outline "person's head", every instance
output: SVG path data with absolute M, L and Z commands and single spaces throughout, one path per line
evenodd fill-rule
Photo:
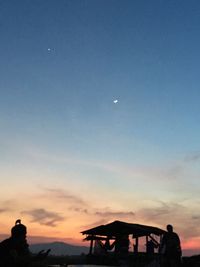
M 27 234 L 26 226 L 22 224 L 21 225 L 21 220 L 17 220 L 11 230 L 11 235 L 13 238 L 17 238 L 22 239 L 26 238 L 26 232 Z
M 167 231 L 171 233 L 172 231 L 173 233 L 173 226 L 169 224 L 166 226 Z

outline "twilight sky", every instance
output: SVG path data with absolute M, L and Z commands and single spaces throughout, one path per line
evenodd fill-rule
M 200 1 L 195 0 L 57 0 L 0 0 L 0 175 L 1 179 L 0 210 L 0 224 L 1 234 L 8 234 L 16 219 L 20 218 L 28 227 L 29 236 L 34 236 L 41 240 L 63 240 L 73 243 L 82 243 L 81 230 L 116 220 L 153 225 L 164 228 L 167 223 L 171 223 L 179 234 L 184 248 L 200 248 L 200 163 L 200 90 L 199 86 L 200 82 Z

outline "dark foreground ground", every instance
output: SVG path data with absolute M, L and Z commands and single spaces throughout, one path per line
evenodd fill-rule
M 160 259 L 158 255 L 155 255 L 153 258 L 141 253 L 140 255 L 134 256 L 133 255 L 129 256 L 127 261 L 124 264 L 125 261 L 117 259 L 116 258 L 112 256 L 108 257 L 102 257 L 84 255 L 76 256 L 48 256 L 44 263 L 38 263 L 37 267 L 38 266 L 47 266 L 51 265 L 66 266 L 76 264 L 88 264 L 115 266 L 120 266 L 141 267 L 146 267 L 150 266 L 154 267 L 159 267 L 160 265 Z M 196 255 L 196 256 L 187 257 L 183 257 L 182 260 L 182 267 L 200 267 L 200 255 Z M 154 262 L 154 265 L 149 263 Z

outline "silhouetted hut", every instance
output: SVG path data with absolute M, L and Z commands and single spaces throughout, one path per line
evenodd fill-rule
M 146 237 L 146 245 L 150 239 L 156 241 L 152 235 L 157 236 L 159 240 L 158 244 L 159 243 L 162 236 L 165 232 L 165 231 L 159 228 L 151 226 L 138 224 L 128 223 L 120 221 L 115 221 L 106 225 L 102 225 L 80 232 L 87 237 L 83 240 L 90 240 L 90 252 L 88 253 L 92 254 L 93 250 L 94 242 L 95 240 L 106 241 L 107 239 L 112 240 L 116 240 L 116 237 L 120 235 L 127 235 L 127 236 L 131 235 L 134 240 L 134 252 L 137 253 L 138 251 L 139 242 L 139 238 L 144 237 Z

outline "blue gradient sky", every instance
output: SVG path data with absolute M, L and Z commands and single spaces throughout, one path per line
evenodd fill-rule
M 25 0 L 15 1 L 0 1 L 0 31 L 1 35 L 0 50 L 0 128 L 0 171 L 2 192 L 0 198 L 2 208 L 0 215 L 7 222 L 0 222 L 1 229 L 6 232 L 19 215 L 30 227 L 30 234 L 57 237 L 65 235 L 72 240 L 82 240 L 78 233 L 90 226 L 118 219 L 134 222 L 152 224 L 164 228 L 166 223 L 172 223 L 180 234 L 186 247 L 198 247 L 200 243 L 199 173 L 200 149 L 199 139 L 200 125 L 200 77 L 199 72 L 200 52 L 200 4 L 198 0 L 154 0 L 150 1 L 144 0 L 58 0 Z M 112 103 L 117 98 L 119 103 Z

